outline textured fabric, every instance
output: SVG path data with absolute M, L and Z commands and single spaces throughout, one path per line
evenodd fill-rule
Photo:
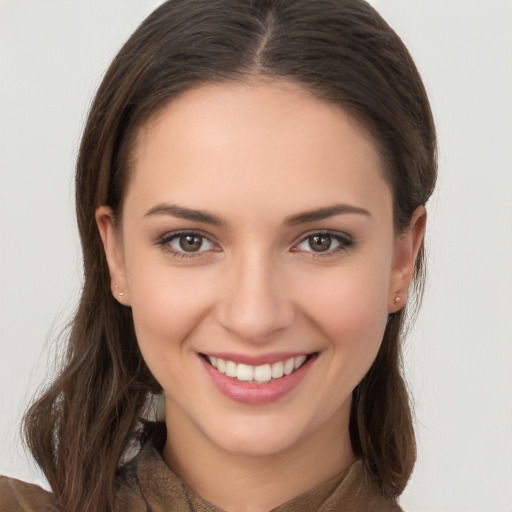
M 116 495 L 119 512 L 222 512 L 222 510 L 208 502 L 196 494 L 174 473 L 168 467 L 158 451 L 152 443 L 147 443 L 134 459 L 121 468 L 116 479 Z M 367 482 L 364 476 L 362 462 L 357 461 L 341 474 L 325 483 L 275 508 L 273 512 L 401 512 L 400 507 L 394 502 L 381 497 L 376 486 Z M 53 495 L 34 485 L 0 476 L 0 512 L 61 512 Z
M 28 484 L 19 480 L 4 477 L 0 475 L 0 512 L 56 512 L 60 509 L 58 509 L 54 495 L 33 484 Z

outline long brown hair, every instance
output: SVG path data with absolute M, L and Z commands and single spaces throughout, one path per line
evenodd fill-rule
M 129 174 L 131 149 L 139 127 L 180 93 L 206 82 L 240 81 L 256 76 L 292 80 L 319 98 L 339 105 L 368 129 L 381 153 L 385 176 L 393 190 L 395 231 L 405 231 L 417 206 L 426 204 L 436 180 L 436 141 L 433 120 L 424 87 L 415 66 L 403 42 L 371 6 L 360 0 L 170 0 L 159 7 L 143 22 L 119 52 L 102 81 L 90 111 L 80 147 L 76 175 L 76 208 L 83 253 L 84 281 L 81 299 L 70 330 L 67 353 L 60 374 L 26 413 L 24 428 L 27 443 L 64 509 L 77 512 L 110 510 L 114 508 L 114 478 L 123 451 L 140 433 L 141 417 L 147 397 L 161 389 L 143 360 L 137 344 L 131 311 L 112 298 L 109 274 L 94 215 L 97 207 L 106 204 L 119 214 Z M 415 441 L 408 395 L 401 372 L 401 334 L 404 324 L 404 311 L 390 317 L 379 354 L 370 370 L 353 393 L 350 433 L 354 450 L 363 459 L 367 476 L 376 482 L 384 494 L 396 498 L 403 490 L 416 460 Z M 422 249 L 417 260 L 413 286 L 420 292 L 423 280 L 424 258 Z

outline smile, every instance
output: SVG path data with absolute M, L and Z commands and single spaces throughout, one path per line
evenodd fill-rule
M 227 398 L 243 404 L 260 405 L 271 403 L 286 396 L 299 386 L 319 356 L 318 352 L 308 354 L 284 354 L 280 356 L 276 354 L 260 358 L 253 365 L 249 364 L 252 358 L 248 356 L 238 356 L 239 363 L 233 361 L 234 357 L 215 355 L 200 354 L 199 360 L 214 386 Z
M 272 364 L 266 364 L 254 366 L 223 359 L 218 357 L 206 356 L 211 366 L 215 368 L 221 373 L 227 376 L 244 382 L 248 382 L 252 384 L 265 384 L 291 374 L 302 366 L 305 362 L 308 356 L 302 355 L 296 357 L 292 357 L 285 360 L 276 362 Z

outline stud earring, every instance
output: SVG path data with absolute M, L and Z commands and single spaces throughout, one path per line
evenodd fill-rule
M 119 286 L 115 285 L 115 292 L 120 296 L 124 296 L 124 292 L 119 292 L 118 287 Z
M 401 302 L 401 298 L 398 296 L 397 295 L 394 299 L 394 303 L 397 304 Z

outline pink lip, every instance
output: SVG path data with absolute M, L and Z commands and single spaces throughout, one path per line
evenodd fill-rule
M 258 356 L 240 354 L 224 352 L 213 353 L 209 352 L 204 354 L 211 357 L 220 358 L 227 361 L 232 361 L 238 364 L 245 364 L 253 366 L 257 366 L 267 364 L 272 364 L 281 361 L 285 361 L 288 359 L 310 354 L 303 352 L 286 352 L 265 354 Z
M 228 377 L 220 372 L 209 364 L 203 357 L 199 356 L 199 358 L 208 375 L 212 380 L 217 389 L 225 396 L 237 402 L 247 404 L 267 404 L 275 401 L 287 394 L 297 387 L 303 379 L 316 359 L 318 354 L 313 354 L 301 367 L 289 375 L 269 382 L 265 384 L 253 384 L 246 382 L 239 381 L 234 378 Z M 276 359 L 279 361 L 284 359 Z

